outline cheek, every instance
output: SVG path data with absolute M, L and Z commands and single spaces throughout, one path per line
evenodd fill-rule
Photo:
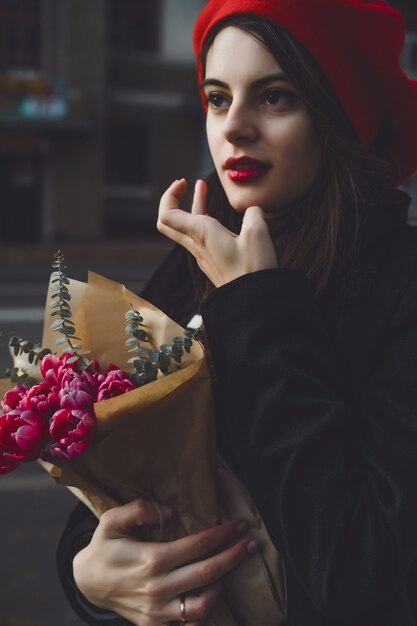
M 299 173 L 305 174 L 306 170 L 311 171 L 312 175 L 317 174 L 320 164 L 320 154 L 319 143 L 314 130 L 309 120 L 299 119 L 282 127 L 275 133 L 272 141 L 273 149 L 277 162 L 282 169 L 287 171 L 290 175 L 295 176 Z
M 210 119 L 211 118 L 207 117 L 206 126 L 206 133 L 208 144 L 213 161 L 217 166 L 217 160 L 219 157 L 219 135 L 218 128 L 216 133 L 216 127 Z

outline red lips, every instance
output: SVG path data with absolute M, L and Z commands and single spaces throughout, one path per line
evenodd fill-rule
M 229 178 L 234 182 L 247 182 L 261 177 L 265 175 L 271 166 L 267 163 L 261 161 L 245 155 L 244 157 L 236 158 L 231 157 L 226 160 L 224 167 L 228 172 Z

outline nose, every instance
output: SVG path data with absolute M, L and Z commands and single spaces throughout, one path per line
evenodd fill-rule
M 223 132 L 225 139 L 232 144 L 238 144 L 252 142 L 258 138 L 259 132 L 256 121 L 254 112 L 244 102 L 233 101 L 228 110 L 226 118 L 224 119 Z

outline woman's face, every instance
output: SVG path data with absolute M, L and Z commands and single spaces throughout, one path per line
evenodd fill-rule
M 206 62 L 206 77 L 202 85 L 208 102 L 207 135 L 212 157 L 221 182 L 231 206 L 242 214 L 249 206 L 258 205 L 264 210 L 266 218 L 279 214 L 284 209 L 304 196 L 316 178 L 320 167 L 320 156 L 319 143 L 308 112 L 294 87 L 286 78 L 279 64 L 269 51 L 251 36 L 236 27 L 226 27 L 216 37 L 208 52 Z

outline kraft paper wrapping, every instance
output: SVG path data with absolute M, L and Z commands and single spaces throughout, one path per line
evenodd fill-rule
M 195 341 L 190 354 L 184 356 L 181 370 L 121 396 L 95 404 L 98 433 L 94 445 L 80 457 L 68 461 L 59 459 L 56 465 L 40 462 L 58 483 L 66 486 L 99 517 L 106 510 L 139 497 L 147 498 L 157 506 L 163 504 L 173 508 L 175 515 L 165 526 L 146 528 L 146 541 L 167 541 L 207 528 L 227 519 L 246 519 L 250 525 L 250 534 L 261 541 L 264 549 L 225 577 L 223 594 L 207 621 L 208 626 L 277 626 L 284 623 L 287 608 L 284 566 L 245 487 L 216 454 L 214 409 L 210 377 L 203 346 Z M 131 306 L 140 311 L 153 348 L 169 342 L 175 335 L 182 335 L 183 329 L 150 303 L 130 292 L 122 285 L 90 272 L 87 284 L 70 281 L 71 303 L 77 336 L 81 338 L 83 350 L 91 350 L 91 358 L 97 358 L 103 371 L 111 362 L 128 371 L 125 326 L 125 313 Z M 58 352 L 55 342 L 57 334 L 50 330 L 51 318 L 48 306 L 45 315 L 42 346 Z

